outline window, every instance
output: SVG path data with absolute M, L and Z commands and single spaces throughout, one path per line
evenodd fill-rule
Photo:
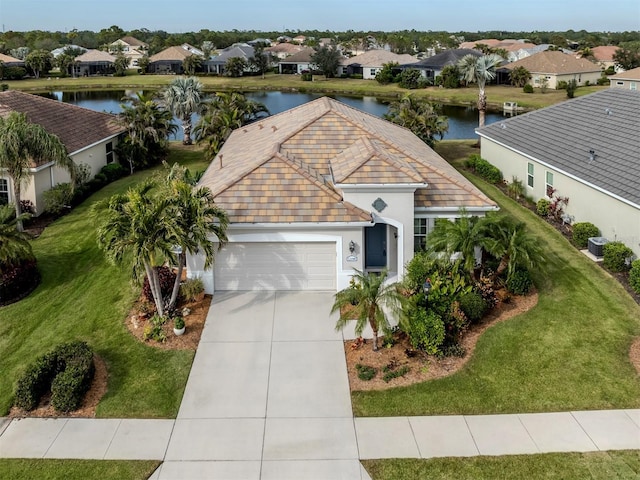
M 8 181 L 5 179 L 0 179 L 0 205 L 4 205 L 9 203 L 9 198 Z
M 527 185 L 532 188 L 534 187 L 534 166 L 532 163 L 528 163 L 527 166 Z
M 426 238 L 429 231 L 429 219 L 425 218 L 414 218 L 414 252 L 418 252 L 425 249 L 426 242 Z
M 377 73 L 375 68 L 371 68 L 373 69 L 370 69 L 370 75 L 372 76 L 376 76 L 376 72 Z
M 553 173 L 551 172 L 546 172 L 546 189 L 545 187 L 546 196 L 550 198 L 552 197 L 553 189 Z
M 616 85 L 620 86 L 624 86 L 624 82 L 622 81 L 616 81 Z
M 108 165 L 114 161 L 113 144 L 114 143 L 110 142 L 106 144 L 106 161 Z
M 637 90 L 637 86 L 636 82 L 630 82 L 630 90 L 634 90 L 633 91 Z

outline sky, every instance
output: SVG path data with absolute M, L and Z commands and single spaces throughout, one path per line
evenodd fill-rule
M 335 0 L 243 0 L 239 1 L 191 0 L 0 0 L 0 21 L 3 31 L 24 31 L 37 30 L 66 32 L 73 29 L 97 31 L 115 25 L 126 31 L 137 29 L 162 30 L 171 33 L 197 31 L 204 29 L 215 31 L 234 30 L 281 31 L 293 31 L 310 29 L 336 31 L 392 31 L 410 29 L 425 31 L 468 31 L 473 32 L 494 30 L 517 31 L 563 31 L 571 29 L 593 31 L 627 31 L 640 30 L 640 0 L 538 0 L 534 2 L 495 0 Z

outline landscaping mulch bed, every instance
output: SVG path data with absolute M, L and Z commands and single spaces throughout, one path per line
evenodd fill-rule
M 370 340 L 360 344 L 351 340 L 344 342 L 344 346 L 350 387 L 351 391 L 374 390 L 381 390 L 393 387 L 405 386 L 448 376 L 458 371 L 468 362 L 472 355 L 478 340 L 484 331 L 497 323 L 511 318 L 529 310 L 537 304 L 538 298 L 537 291 L 525 296 L 512 296 L 509 303 L 500 302 L 481 323 L 471 326 L 462 339 L 461 344 L 466 353 L 462 358 L 453 356 L 440 358 L 419 352 L 414 357 L 408 357 L 405 352 L 412 349 L 411 345 L 407 336 L 400 332 L 394 334 L 394 344 L 390 347 L 383 346 L 383 338 L 379 338 L 379 350 L 374 352 Z M 405 366 L 409 367 L 409 372 L 402 376 L 392 379 L 388 383 L 383 380 L 383 368 L 389 364 L 393 365 L 396 370 Z M 377 375 L 372 379 L 367 381 L 359 379 L 356 367 L 359 364 L 373 367 L 377 369 Z

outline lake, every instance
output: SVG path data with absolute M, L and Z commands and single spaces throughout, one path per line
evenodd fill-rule
M 68 92 L 52 92 L 43 96 L 97 111 L 103 111 L 111 113 L 119 113 L 121 109 L 121 99 L 126 95 L 134 95 L 136 91 L 121 91 L 90 91 Z M 477 138 L 474 131 L 478 124 L 478 114 L 476 108 L 459 106 L 442 105 L 442 114 L 449 118 L 449 129 L 443 138 L 448 139 L 473 139 Z M 276 114 L 326 95 L 322 94 L 269 91 L 267 92 L 250 92 L 246 94 L 247 98 L 263 103 L 269 110 L 271 114 Z M 371 114 L 381 117 L 388 111 L 388 100 L 381 100 L 374 97 L 356 97 L 336 95 L 329 95 L 334 99 Z M 504 118 L 501 114 L 493 112 L 486 112 L 486 125 L 495 122 Z M 177 138 L 181 138 L 182 133 L 180 128 Z M 181 124 L 176 119 L 176 124 Z

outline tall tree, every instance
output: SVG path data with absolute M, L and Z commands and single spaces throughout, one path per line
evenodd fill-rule
M 115 71 L 113 75 L 118 77 L 125 76 L 131 60 L 130 57 L 125 56 L 123 53 L 117 53 L 114 64 Z
M 330 78 L 335 77 L 341 57 L 341 52 L 332 46 L 321 46 L 311 57 L 312 63 L 315 64 L 325 77 Z
M 231 77 L 241 77 L 248 66 L 247 62 L 244 58 L 240 57 L 231 57 L 226 61 L 225 66 L 225 75 Z
M 254 54 L 249 63 L 252 68 L 264 78 L 265 73 L 270 65 L 270 58 L 269 54 L 264 52 L 264 44 L 258 43 L 254 49 Z
M 203 59 L 201 56 L 194 54 L 188 56 L 183 60 L 182 65 L 184 70 L 187 75 L 193 75 L 202 67 Z
M 68 155 L 64 146 L 58 137 L 47 132 L 42 126 L 29 122 L 25 114 L 18 112 L 13 112 L 4 118 L 0 116 L 0 168 L 3 168 L 11 179 L 18 229 L 22 232 L 21 209 L 21 195 L 22 187 L 28 185 L 31 179 L 30 169 L 34 164 L 43 161 L 52 161 L 56 165 L 66 169 L 74 181 L 75 175 L 75 165 Z
M 522 88 L 527 84 L 532 77 L 530 72 L 526 68 L 522 66 L 518 66 L 512 70 L 509 74 L 509 78 L 512 85 Z
M 43 50 L 34 50 L 27 55 L 25 59 L 25 65 L 31 69 L 34 74 L 35 78 L 39 78 L 41 73 L 46 73 L 52 68 L 54 61 L 52 54 L 50 52 Z
M 479 127 L 485 126 L 485 118 L 487 106 L 487 101 L 485 87 L 487 82 L 493 80 L 496 76 L 496 68 L 503 60 L 499 55 L 493 54 L 478 56 L 470 55 L 466 55 L 459 61 L 457 65 L 463 80 L 469 83 L 477 83 L 479 91 L 477 106 L 479 114 Z
M 417 136 L 431 147 L 435 146 L 436 137 L 442 139 L 448 128 L 448 121 L 446 117 L 439 114 L 438 107 L 434 105 L 427 100 L 418 98 L 409 94 L 405 94 L 400 100 L 394 102 L 390 105 L 388 113 L 384 115 L 384 118 L 394 123 L 409 129 Z
M 172 113 L 182 121 L 182 126 L 184 134 L 183 145 L 191 145 L 192 114 L 197 111 L 203 98 L 203 87 L 201 82 L 194 77 L 178 77 L 164 90 L 162 96 L 165 104 Z
M 368 322 L 373 332 L 373 351 L 378 349 L 378 333 L 381 329 L 386 334 L 390 329 L 390 323 L 385 309 L 394 315 L 401 313 L 402 297 L 396 284 L 386 284 L 387 272 L 383 271 L 379 274 L 367 273 L 354 269 L 351 286 L 337 293 L 330 313 L 339 312 L 345 307 L 353 305 L 356 318 L 355 333 L 361 336 Z M 343 330 L 350 320 L 341 314 L 336 324 L 336 330 Z
M 633 41 L 631 42 L 626 42 L 621 44 L 619 49 L 613 54 L 613 59 L 616 65 L 626 70 L 628 70 L 640 67 L 640 41 Z

